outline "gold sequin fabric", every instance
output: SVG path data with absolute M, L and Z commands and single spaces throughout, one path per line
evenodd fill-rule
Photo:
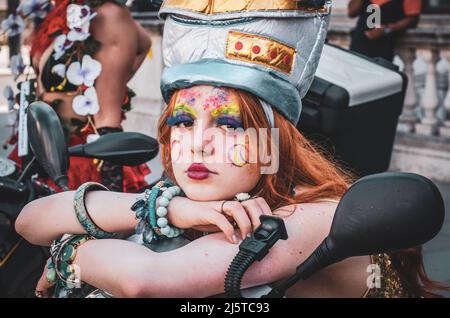
M 404 287 L 398 274 L 393 266 L 389 255 L 385 254 L 380 254 L 371 256 L 372 262 L 371 268 L 372 274 L 368 281 L 371 285 L 364 298 L 406 298 L 411 297 Z

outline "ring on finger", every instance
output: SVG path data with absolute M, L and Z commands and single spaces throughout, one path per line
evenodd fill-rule
M 224 200 L 221 205 L 221 214 L 224 214 L 224 210 L 223 209 L 226 202 L 228 202 L 228 200 Z

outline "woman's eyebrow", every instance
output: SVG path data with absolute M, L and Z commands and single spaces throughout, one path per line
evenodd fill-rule
M 243 123 L 241 117 L 237 115 L 231 115 L 227 114 L 225 115 L 220 115 L 217 117 L 215 119 L 216 124 L 221 125 L 225 124 L 228 125 L 234 125 L 240 128 L 243 128 Z
M 236 114 L 220 114 L 217 116 L 213 118 L 217 121 L 218 120 L 225 119 L 235 121 L 238 123 L 242 123 L 241 116 Z
M 211 115 L 214 119 L 215 118 L 222 115 L 227 115 L 236 116 L 240 117 L 241 113 L 240 112 L 240 108 L 238 104 L 236 103 L 227 103 L 229 104 L 225 104 L 218 107 L 212 111 L 211 110 Z
M 198 116 L 198 115 L 195 109 L 186 104 L 181 103 L 177 103 L 174 108 L 172 115 L 175 116 L 180 112 L 186 113 L 190 115 L 194 118 L 197 118 Z

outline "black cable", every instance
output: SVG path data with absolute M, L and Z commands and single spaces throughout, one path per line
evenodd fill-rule
M 241 283 L 243 276 L 249 267 L 254 263 L 256 259 L 256 255 L 246 251 L 241 250 L 234 258 L 228 269 L 225 279 L 225 293 L 228 297 L 233 298 L 242 298 L 241 291 Z
M 250 266 L 256 261 L 261 261 L 269 252 L 269 251 L 279 239 L 286 240 L 288 237 L 284 223 L 282 219 L 278 217 L 263 215 L 260 218 L 261 224 L 250 237 L 248 237 L 240 244 L 238 253 L 234 258 L 228 269 L 225 279 L 224 287 L 226 297 L 233 298 L 242 298 L 241 291 L 241 284 L 243 276 Z

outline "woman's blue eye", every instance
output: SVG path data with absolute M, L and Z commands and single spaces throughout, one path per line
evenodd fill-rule
M 194 121 L 189 115 L 183 114 L 182 115 L 178 115 L 169 117 L 167 120 L 167 125 L 174 127 L 190 127 L 194 125 Z
M 216 124 L 219 126 L 225 126 L 226 129 L 234 129 L 243 128 L 243 124 L 233 118 L 227 117 L 221 117 L 216 120 Z

